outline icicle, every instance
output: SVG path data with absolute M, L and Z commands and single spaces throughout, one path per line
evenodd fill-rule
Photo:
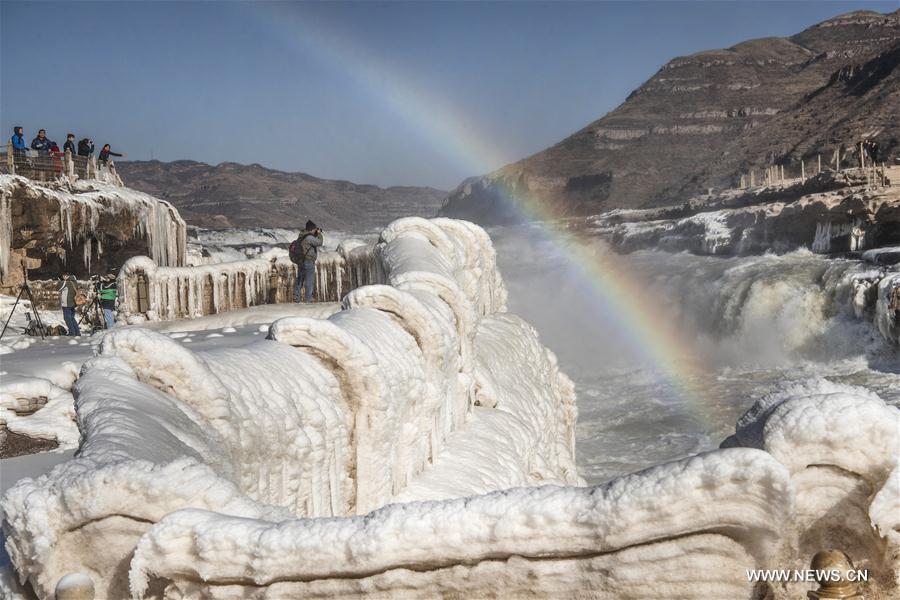
M 11 251 L 12 235 L 12 228 L 10 202 L 10 198 L 4 194 L 0 199 L 0 277 L 5 277 L 9 271 L 9 263 Z
M 83 246 L 83 263 L 88 273 L 90 273 L 91 261 L 91 249 L 92 245 L 91 238 L 87 238 Z

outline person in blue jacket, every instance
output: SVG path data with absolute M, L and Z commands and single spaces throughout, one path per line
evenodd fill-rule
M 46 136 L 45 130 L 41 129 L 38 133 L 38 136 L 31 141 L 31 148 L 37 152 L 39 156 L 49 156 L 51 144 L 50 140 Z
M 25 157 L 26 147 L 23 128 L 17 125 L 14 129 L 14 133 L 11 139 L 14 157 Z

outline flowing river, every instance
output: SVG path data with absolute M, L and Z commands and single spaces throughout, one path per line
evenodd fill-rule
M 780 256 L 716 257 L 648 251 L 613 256 L 618 271 L 628 273 L 647 295 L 644 300 L 677 330 L 682 353 L 674 358 L 677 374 L 662 374 L 639 353 L 616 321 L 634 317 L 611 311 L 595 298 L 581 268 L 571 257 L 585 253 L 610 254 L 608 246 L 599 237 L 566 242 L 548 238 L 533 226 L 491 228 L 500 266 L 509 290 L 509 308 L 536 326 L 544 343 L 557 353 L 562 369 L 575 381 L 579 400 L 577 451 L 580 473 L 590 484 L 715 447 L 734 430 L 735 421 L 760 397 L 792 386 L 809 385 L 821 378 L 860 386 L 879 394 L 887 403 L 900 405 L 900 355 L 882 339 L 872 324 L 854 316 L 849 278 L 871 268 L 858 260 L 829 258 L 803 250 Z M 567 245 L 581 244 L 577 253 Z

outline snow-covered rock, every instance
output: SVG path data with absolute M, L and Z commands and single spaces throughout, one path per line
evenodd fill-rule
M 784 391 L 762 398 L 738 421 L 735 434 L 722 443 L 722 447 L 750 447 L 765 450 L 789 470 L 796 506 L 785 541 L 789 553 L 808 557 L 825 548 L 840 548 L 853 557 L 856 566 L 881 573 L 900 572 L 900 537 L 897 533 L 900 522 L 900 488 L 896 481 L 900 452 L 900 409 L 885 404 L 877 395 L 860 388 L 818 379 L 805 384 L 788 386 Z M 791 597 L 803 595 L 799 586 Z M 900 581 L 893 581 L 894 590 Z
M 823 191 L 810 190 L 800 186 L 791 193 L 770 195 L 758 192 L 748 192 L 735 196 L 735 189 L 703 202 L 697 201 L 680 206 L 646 210 L 612 211 L 588 219 L 590 231 L 607 236 L 617 249 L 626 252 L 647 248 L 712 255 L 741 255 L 791 251 L 800 248 L 808 248 L 818 253 L 836 253 L 862 250 L 898 242 L 896 224 L 900 218 L 900 190 L 891 187 L 875 190 L 860 187 Z
M 63 266 L 81 279 L 121 264 L 128 257 L 137 254 L 147 254 L 159 265 L 180 266 L 186 262 L 186 226 L 176 209 L 169 203 L 129 188 L 99 181 L 69 183 L 39 183 L 20 176 L 0 175 L 0 288 L 12 290 L 21 282 L 21 264 L 32 271 L 32 277 L 54 277 Z

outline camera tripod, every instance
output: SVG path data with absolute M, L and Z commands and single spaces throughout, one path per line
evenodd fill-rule
M 106 328 L 106 322 L 101 308 L 98 284 L 96 282 L 93 296 L 88 306 L 82 309 L 82 314 L 78 324 L 81 325 L 87 318 L 91 328 L 91 334 Z
M 21 286 L 12 309 L 4 325 L 2 332 L 0 332 L 0 339 L 4 335 L 6 330 L 18 304 L 24 293 L 27 294 L 27 298 L 30 302 L 41 338 L 45 340 L 45 329 L 39 314 L 36 303 L 34 299 L 28 283 L 28 278 L 26 269 L 23 263 L 22 267 L 23 277 L 23 282 Z

